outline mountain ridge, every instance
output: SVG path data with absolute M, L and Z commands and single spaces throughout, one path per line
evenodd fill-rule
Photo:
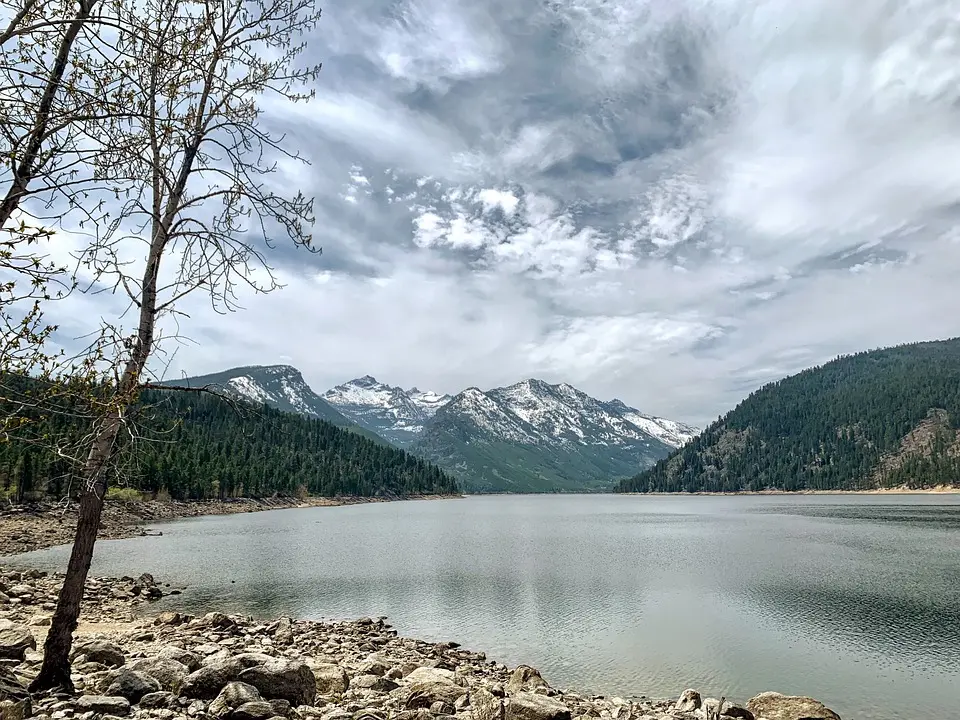
M 688 443 L 650 469 L 621 482 L 616 489 L 626 492 L 720 492 L 778 490 L 868 490 L 899 487 L 922 489 L 943 485 L 960 487 L 960 341 L 956 339 L 900 345 L 843 356 L 759 388 Z

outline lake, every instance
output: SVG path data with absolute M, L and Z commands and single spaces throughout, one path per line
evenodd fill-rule
M 901 720 L 956 717 L 960 706 L 960 495 L 696 496 L 494 496 L 442 501 L 389 503 L 199 518 L 157 525 L 164 536 L 98 542 L 92 573 L 99 575 L 137 575 L 148 570 L 160 580 L 187 587 L 183 595 L 162 600 L 160 606 L 200 613 L 215 609 L 267 616 L 285 615 L 317 619 L 387 615 L 400 633 L 430 640 L 455 640 L 512 666 L 523 662 L 539 668 L 551 684 L 585 692 L 622 695 L 675 696 L 686 687 L 743 701 L 764 690 L 813 695 L 848 719 Z M 66 567 L 67 548 L 56 548 L 20 556 L 18 562 L 49 569 Z

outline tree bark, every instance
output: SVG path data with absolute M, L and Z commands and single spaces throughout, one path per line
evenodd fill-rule
M 59 594 L 57 605 L 44 646 L 44 660 L 39 674 L 30 686 L 31 691 L 61 688 L 73 694 L 74 688 L 70 675 L 69 657 L 72 646 L 73 633 L 77 626 L 84 589 L 92 558 L 108 484 L 107 470 L 120 426 L 120 413 L 118 409 L 105 419 L 89 451 L 84 473 L 85 479 L 84 490 L 79 500 L 78 522 L 73 546 L 64 581 Z

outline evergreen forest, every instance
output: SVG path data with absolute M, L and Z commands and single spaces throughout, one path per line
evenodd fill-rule
M 718 492 L 775 490 L 859 490 L 886 487 L 926 488 L 943 485 L 960 485 L 960 457 L 957 428 L 960 423 L 960 339 L 891 347 L 845 356 L 760 388 L 684 446 L 643 473 L 622 481 L 617 489 L 622 492 Z

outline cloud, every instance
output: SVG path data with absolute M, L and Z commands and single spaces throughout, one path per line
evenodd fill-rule
M 179 347 L 170 371 L 195 373 L 254 362 L 293 362 L 319 390 L 353 377 L 371 373 L 391 383 L 455 392 L 469 385 L 492 386 L 531 376 L 573 383 L 602 398 L 618 397 L 646 411 L 700 423 L 713 419 L 759 385 L 836 355 L 891 343 L 960 335 L 960 324 L 950 311 L 960 267 L 960 140 L 955 130 L 960 86 L 960 0 L 861 0 L 855 4 L 827 0 L 689 0 L 685 2 L 490 0 L 359 0 L 326 12 L 308 50 L 324 63 L 314 102 L 290 107 L 268 104 L 264 124 L 285 133 L 312 166 L 281 166 L 280 182 L 316 195 L 318 258 L 281 248 L 272 257 L 287 288 L 269 296 L 243 298 L 244 312 L 216 316 L 199 297 L 185 302 L 181 329 L 197 342 Z M 71 329 L 101 312 L 117 312 L 104 295 L 67 305 Z

